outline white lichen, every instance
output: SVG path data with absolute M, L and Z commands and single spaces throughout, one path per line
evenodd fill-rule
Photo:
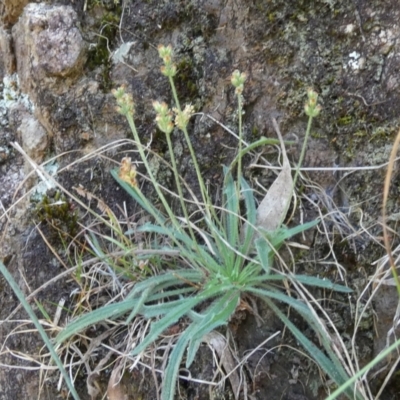
M 33 113 L 34 109 L 34 105 L 26 94 L 22 93 L 19 88 L 19 76 L 15 73 L 11 75 L 6 75 L 3 79 L 3 84 L 1 85 L 0 102 L 0 126 L 8 126 L 9 123 L 8 118 L 8 110 L 12 107 L 17 103 L 22 104 L 29 112 Z

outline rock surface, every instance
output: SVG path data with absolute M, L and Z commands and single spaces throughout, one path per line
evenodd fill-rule
M 77 75 L 82 72 L 82 68 L 85 62 L 85 43 L 77 26 L 78 20 L 77 14 L 71 7 L 63 6 L 53 6 L 42 3 L 36 4 L 32 3 L 27 5 L 18 21 L 12 28 L 12 33 L 17 63 L 17 72 L 20 79 L 21 90 L 29 95 L 35 100 L 39 83 L 49 87 L 60 94 L 68 88 L 59 84 L 67 82 L 65 78 Z M 53 78 L 64 78 L 62 81 Z
M 3 0 L 0 6 L 0 18 L 3 24 L 7 27 L 13 25 L 18 19 L 24 8 L 29 2 L 29 0 Z

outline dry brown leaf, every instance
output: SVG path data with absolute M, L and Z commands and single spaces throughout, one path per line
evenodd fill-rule
M 96 400 L 98 396 L 101 392 L 100 386 L 98 382 L 99 374 L 98 372 L 93 373 L 93 372 L 88 375 L 88 376 L 86 380 L 87 390 L 87 391 L 90 396 L 91 400 Z
M 274 126 L 281 144 L 283 162 L 283 166 L 281 171 L 274 182 L 269 189 L 266 195 L 260 204 L 257 210 L 256 225 L 268 231 L 274 231 L 280 227 L 286 216 L 293 193 L 293 182 L 290 165 L 281 133 L 275 120 L 273 120 Z
M 229 378 L 233 392 L 236 400 L 237 398 L 238 400 L 240 391 L 241 381 L 239 374 L 236 368 L 237 364 L 228 345 L 226 340 L 223 336 L 216 332 L 212 331 L 207 334 L 203 337 L 202 341 L 206 343 L 213 348 L 216 352 L 226 373 L 226 374 L 230 374 Z
M 80 186 L 78 187 L 73 186 L 72 188 L 81 196 L 86 198 L 90 201 L 94 200 L 93 199 L 97 201 L 97 206 L 100 211 L 104 213 L 108 213 L 110 211 L 109 208 L 104 201 L 85 189 L 82 185 L 78 185 Z
M 97 364 L 94 370 L 92 371 L 87 363 L 86 364 L 87 360 L 90 356 L 99 346 L 106 338 L 112 334 L 112 330 L 110 330 L 105 332 L 97 337 L 91 340 L 90 344 L 87 350 L 83 360 L 85 363 L 88 371 L 88 375 L 86 380 L 87 390 L 88 394 L 90 395 L 92 400 L 97 400 L 98 396 L 105 388 L 101 389 L 101 386 L 99 382 L 100 374 L 104 367 L 108 362 L 113 353 L 112 351 L 109 351 Z
M 128 400 L 129 397 L 124 385 L 122 385 L 121 380 L 121 375 L 123 366 L 119 361 L 115 364 L 108 383 L 107 394 L 107 398 L 110 400 Z

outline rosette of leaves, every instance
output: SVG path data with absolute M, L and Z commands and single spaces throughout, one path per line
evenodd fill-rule
M 234 72 L 232 79 L 238 99 L 239 133 L 238 156 L 230 167 L 224 169 L 223 197 L 222 207 L 217 207 L 212 204 L 206 190 L 186 128 L 191 112 L 187 107 L 183 112 L 177 97 L 173 79 L 176 69 L 172 59 L 172 50 L 168 47 L 161 47 L 159 53 L 165 64 L 161 72 L 169 78 L 175 102 L 175 112 L 180 121 L 173 123 L 173 113 L 165 103 L 154 103 L 159 129 L 166 134 L 171 162 L 183 215 L 179 216 L 171 208 L 147 161 L 147 147 L 141 143 L 134 121 L 134 102 L 122 87 L 114 92 L 117 99 L 119 112 L 126 116 L 130 126 L 149 180 L 153 185 L 164 211 L 152 204 L 141 191 L 137 182 L 136 170 L 128 168 L 125 161 L 120 171 L 112 171 L 113 176 L 126 191 L 151 217 L 151 221 L 137 228 L 136 232 L 146 233 L 155 238 L 149 248 L 154 250 L 153 257 L 171 250 L 176 254 L 173 265 L 169 261 L 167 270 L 159 275 L 148 277 L 137 283 L 129 294 L 120 302 L 104 306 L 71 322 L 56 338 L 59 343 L 80 331 L 105 319 L 126 318 L 126 324 L 139 314 L 152 321 L 150 331 L 132 351 L 132 355 L 139 355 L 156 341 L 164 331 L 182 319 L 186 320 L 186 326 L 173 346 L 163 378 L 162 400 L 173 400 L 180 366 L 183 359 L 189 368 L 203 339 L 214 330 L 228 323 L 243 296 L 255 296 L 265 302 L 276 314 L 323 370 L 340 386 L 350 378 L 331 345 L 331 338 L 318 322 L 310 302 L 305 302 L 281 289 L 285 285 L 291 284 L 294 290 L 305 285 L 348 293 L 351 289 L 316 277 L 295 274 L 273 268 L 274 259 L 285 240 L 317 224 L 317 221 L 289 228 L 282 225 L 292 198 L 294 185 L 283 141 L 278 128 L 277 132 L 282 148 L 283 168 L 258 207 L 252 189 L 241 174 L 241 158 L 248 149 L 242 147 L 242 94 L 245 75 Z M 183 132 L 195 167 L 203 201 L 198 201 L 192 193 L 191 202 L 195 201 L 202 216 L 201 223 L 192 222 L 188 214 L 186 199 L 182 195 L 182 180 L 176 167 L 170 136 L 177 127 Z M 282 310 L 282 304 L 296 310 L 320 336 L 324 351 L 315 346 L 293 323 Z M 309 90 L 306 112 L 310 117 L 306 137 L 309 133 L 312 119 L 318 114 L 317 95 Z M 350 386 L 345 394 L 354 399 L 354 387 Z M 266 142 L 262 140 L 247 147 L 252 148 Z M 235 166 L 237 171 L 235 180 L 232 173 Z

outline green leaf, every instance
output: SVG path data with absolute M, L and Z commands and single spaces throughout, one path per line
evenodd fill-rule
M 268 305 L 282 321 L 291 331 L 296 338 L 321 368 L 327 373 L 329 377 L 333 379 L 339 386 L 346 382 L 349 378 L 344 369 L 340 364 L 340 362 L 331 350 L 327 349 L 331 357 L 335 359 L 334 361 L 330 359 L 301 332 L 279 309 L 272 301 L 265 297 L 264 300 Z M 352 387 L 346 390 L 346 394 L 350 399 L 354 399 L 354 388 Z M 310 315 L 304 316 L 310 321 Z M 356 392 L 357 399 L 362 400 Z
M 201 321 L 197 323 L 198 327 L 189 344 L 186 365 L 187 368 L 189 368 L 194 359 L 198 347 L 203 336 L 220 326 L 226 324 L 234 312 L 238 304 L 240 297 L 240 292 L 237 290 L 231 290 L 222 297 L 214 302 L 203 315 L 205 316 Z
M 179 369 L 185 350 L 190 339 L 197 328 L 197 324 L 192 324 L 182 333 L 174 347 L 169 357 L 168 363 L 163 380 L 162 391 L 161 396 L 161 400 L 174 400 L 175 389 L 179 373 Z
M 225 212 L 224 215 L 226 224 L 225 228 L 228 241 L 232 245 L 237 243 L 238 236 L 239 232 L 239 218 L 238 214 L 239 210 L 239 204 L 238 189 L 236 184 L 231 174 L 227 172 L 227 169 L 224 165 L 224 174 L 228 174 L 225 177 L 225 185 L 223 189 L 224 197 Z
M 190 367 L 194 360 L 198 350 L 201 344 L 204 335 L 200 337 L 200 336 L 196 335 L 196 337 L 192 337 L 187 346 L 187 347 L 186 368 L 190 368 Z M 198 322 L 196 325 L 197 329 L 198 327 Z M 207 332 L 207 333 L 212 331 L 211 330 Z
M 275 255 L 267 241 L 264 238 L 260 237 L 255 240 L 255 245 L 258 257 L 262 267 L 264 270 L 266 274 L 269 274 L 272 266 L 273 259 Z
M 160 292 L 156 293 L 148 297 L 148 302 L 153 302 L 157 300 L 175 297 L 178 296 L 185 294 L 190 294 L 194 292 L 199 291 L 198 290 L 195 285 L 199 282 L 193 283 L 193 286 L 192 286 L 166 291 L 165 289 L 167 288 L 159 288 Z M 185 282 L 185 284 L 189 285 L 191 283 L 189 282 Z M 174 288 L 177 285 L 173 285 Z M 179 283 L 182 284 L 182 282 Z
M 142 309 L 141 314 L 147 319 L 155 317 L 159 317 L 163 315 L 167 314 L 175 310 L 178 306 L 182 305 L 187 301 L 187 297 L 183 297 L 177 300 L 167 301 L 158 304 L 148 305 L 144 305 Z M 167 292 L 166 297 L 168 296 L 169 292 Z
M 303 275 L 295 275 L 290 278 L 292 279 L 299 282 L 303 283 L 303 284 L 321 288 L 329 289 L 335 291 L 345 293 L 351 293 L 354 291 L 353 290 L 345 286 L 333 283 L 329 280 L 316 277 L 309 276 Z
M 263 235 L 255 240 L 255 245 L 258 257 L 261 264 L 266 274 L 269 274 L 271 269 L 276 251 L 278 251 L 283 242 L 287 239 L 314 226 L 319 222 L 316 220 L 308 223 L 297 226 L 290 228 L 283 226 L 272 232 L 264 230 L 261 226 L 259 230 Z
M 260 227 L 260 230 L 265 236 L 272 246 L 277 250 L 281 244 L 286 240 L 297 234 L 309 229 L 313 227 L 319 223 L 319 220 L 315 220 L 307 223 L 290 228 L 283 226 L 274 231 L 267 231 Z
M 52 321 L 52 319 L 45 309 L 43 305 L 37 300 L 35 298 L 35 302 L 41 313 L 46 320 L 46 321 L 51 323 Z
M 169 327 L 174 324 L 182 317 L 187 314 L 190 310 L 203 301 L 204 300 L 200 296 L 196 296 L 185 300 L 186 301 L 179 305 L 175 307 L 167 313 L 159 320 L 152 323 L 151 328 L 149 333 L 139 345 L 132 351 L 132 355 L 136 355 L 144 350 L 153 342 Z
M 136 315 L 141 312 L 142 309 L 145 302 L 146 302 L 149 295 L 152 291 L 154 288 L 153 286 L 149 286 L 143 291 L 141 296 L 137 299 L 133 308 L 130 314 L 127 319 L 126 318 L 125 324 L 129 324 Z
M 129 299 L 119 303 L 107 305 L 100 308 L 84 315 L 75 320 L 71 322 L 57 335 L 56 340 L 57 343 L 61 343 L 73 335 L 83 330 L 88 327 L 106 319 L 112 318 L 116 318 L 126 313 L 134 308 L 136 303 L 136 299 Z
M 257 277 L 256 276 L 254 280 L 250 280 L 247 282 L 250 286 L 253 282 L 258 284 L 267 283 L 270 281 L 281 281 L 285 280 L 294 281 L 307 285 L 322 288 L 331 290 L 343 293 L 351 293 L 354 291 L 352 289 L 342 285 L 336 284 L 327 279 L 304 275 L 294 275 L 272 274 L 268 274 Z
M 110 170 L 113 177 L 119 184 L 138 204 L 158 221 L 165 221 L 165 218 L 160 211 L 155 208 L 138 190 L 119 178 L 117 169 Z
M 56 364 L 63 377 L 68 388 L 72 395 L 75 400 L 79 400 L 80 398 L 71 380 L 69 375 L 65 369 L 63 364 L 58 355 L 51 341 L 43 327 L 39 321 L 35 313 L 27 301 L 24 295 L 16 282 L 4 264 L 0 260 L 0 271 L 12 289 L 17 298 L 24 308 L 36 328 L 41 336 L 51 355 L 51 357 Z
M 152 291 L 153 292 L 164 289 L 173 285 L 185 284 L 193 278 L 196 283 L 202 278 L 202 274 L 197 271 L 187 270 L 180 270 L 175 272 L 170 272 L 162 275 L 149 278 L 137 284 L 124 301 L 114 304 L 107 305 L 89 313 L 68 324 L 64 330 L 56 337 L 57 342 L 60 343 L 75 334 L 92 325 L 109 318 L 116 318 L 121 316 L 130 311 L 131 311 L 130 319 L 138 313 Z
M 256 218 L 257 213 L 255 201 L 253 191 L 248 184 L 246 180 L 243 177 L 241 180 L 241 192 L 244 197 L 246 209 L 246 222 L 243 226 L 244 238 L 243 243 L 240 249 L 240 252 L 246 255 L 248 255 L 250 251 L 255 234 L 255 230 Z
M 395 355 L 390 353 L 397 353 L 400 346 L 400 339 L 397 340 L 387 348 L 381 352 L 371 361 L 350 378 L 343 384 L 327 397 L 325 400 L 333 400 L 339 398 L 340 394 L 343 393 L 360 379 L 362 380 L 367 374 L 370 371 L 381 361 Z M 361 394 L 358 399 L 362 400 L 364 398 Z
M 218 267 L 215 260 L 209 252 L 202 246 L 200 246 L 196 243 L 193 240 L 185 231 L 181 232 L 172 227 L 162 226 L 157 225 L 149 223 L 147 223 L 136 229 L 137 232 L 157 233 L 158 234 L 167 236 L 173 240 L 177 240 L 181 242 L 184 246 L 180 248 L 182 254 L 185 258 L 190 260 L 198 265 L 198 267 L 206 265 L 211 268 L 217 269 Z
M 163 274 L 154 276 L 137 283 L 128 295 L 127 298 L 137 297 L 145 289 L 150 286 L 154 286 L 154 292 L 157 292 L 170 286 L 174 285 L 178 285 L 187 284 L 187 282 L 194 282 L 199 283 L 203 282 L 204 278 L 204 274 L 199 270 L 183 269 L 178 269 L 180 270 L 170 271 Z
M 285 303 L 302 313 L 305 314 L 309 313 L 309 308 L 302 302 L 281 292 L 277 291 L 270 290 L 251 287 L 245 287 L 244 290 L 248 292 L 256 294 L 259 297 L 263 299 L 271 298 Z
M 133 350 L 132 354 L 137 355 L 158 338 L 158 336 L 170 326 L 177 322 L 182 317 L 188 314 L 199 304 L 206 300 L 214 297 L 225 290 L 229 290 L 230 287 L 226 285 L 212 285 L 201 292 L 190 298 L 187 298 L 185 302 L 175 307 L 163 316 L 160 320 L 153 322 L 149 333 L 139 345 Z

